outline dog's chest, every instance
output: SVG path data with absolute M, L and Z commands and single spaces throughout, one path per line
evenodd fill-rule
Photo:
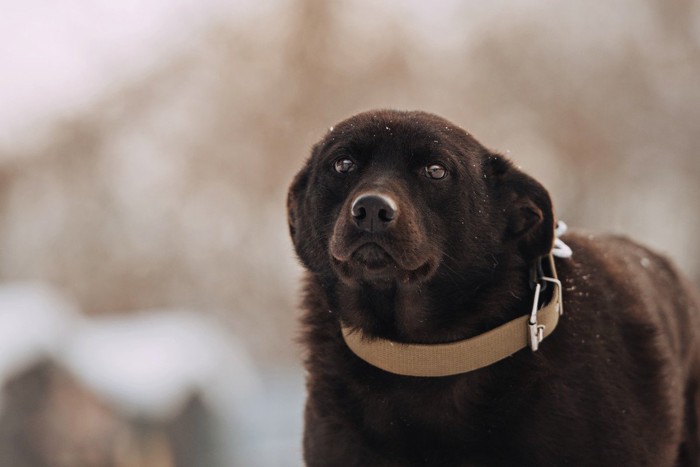
M 380 440 L 386 440 L 393 443 L 418 445 L 427 442 L 447 446 L 457 446 L 464 448 L 473 443 L 482 442 L 481 438 L 490 436 L 497 428 L 483 407 L 483 398 L 462 381 L 446 380 L 419 381 L 415 385 L 408 381 L 403 380 L 393 385 L 377 388 L 373 395 L 364 399 L 363 407 L 365 427 Z

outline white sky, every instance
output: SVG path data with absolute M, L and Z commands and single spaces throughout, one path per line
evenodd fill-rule
M 0 148 L 35 138 L 36 132 L 56 118 L 79 111 L 101 94 L 142 73 L 159 60 L 165 59 L 174 51 L 194 41 L 202 27 L 216 19 L 250 20 L 255 14 L 272 11 L 285 4 L 286 0 L 259 2 L 255 0 L 103 0 L 0 0 Z M 348 0 L 344 5 L 351 24 L 354 17 L 365 25 L 369 22 L 379 29 L 388 15 L 416 25 L 414 30 L 425 38 L 426 42 L 439 49 L 450 46 L 452 41 L 463 41 L 465 29 L 478 35 L 480 25 L 516 21 L 523 12 L 546 16 L 556 10 L 561 20 L 568 14 L 581 15 L 578 8 L 565 8 L 551 0 L 511 0 L 507 2 L 490 2 L 486 0 L 444 0 L 433 2 L 418 0 L 395 0 L 379 2 L 368 0 Z M 597 28 L 612 31 L 619 29 L 619 21 L 630 15 L 614 10 L 629 6 L 630 0 L 622 0 L 606 7 L 604 3 L 594 8 Z M 612 22 L 605 27 L 599 21 L 606 17 Z M 586 24 L 579 30 L 592 37 Z M 564 36 L 576 36 L 570 29 Z M 562 23 L 571 26 L 571 20 Z
M 245 15 L 256 2 L 252 0 L 237 0 L 233 2 L 222 0 L 86 0 L 0 0 L 0 144 L 22 140 L 53 117 L 78 110 L 108 89 L 147 69 L 152 62 L 168 54 L 169 50 L 184 46 L 195 37 L 201 26 L 222 15 Z
M 257 13 L 274 10 L 285 4 L 285 0 L 259 2 L 253 0 L 91 0 L 0 0 L 0 148 L 30 141 L 55 118 L 78 112 L 100 95 L 147 70 L 157 61 L 168 57 L 169 53 L 185 46 L 196 38 L 200 28 L 215 19 L 227 18 L 244 20 Z M 419 0 L 397 0 L 375 4 L 366 0 L 349 1 L 347 6 L 354 10 L 401 16 L 407 20 L 422 23 L 423 30 L 434 31 L 433 41 L 446 40 L 444 23 L 451 20 L 451 12 L 465 5 L 458 0 L 446 0 L 428 5 Z M 489 2 L 474 0 L 466 3 L 479 6 L 482 14 Z

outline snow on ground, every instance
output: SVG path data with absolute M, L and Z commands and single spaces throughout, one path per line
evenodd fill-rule
M 36 283 L 19 283 L 0 286 L 0 386 L 18 372 L 47 357 L 54 355 L 58 350 L 61 342 L 70 335 L 70 331 L 79 320 L 78 310 L 54 289 L 45 285 Z
M 166 419 L 177 414 L 190 394 L 198 392 L 207 397 L 216 397 L 215 391 L 223 391 L 240 406 L 259 388 L 259 377 L 247 353 L 221 325 L 203 314 L 181 310 L 156 310 L 94 318 L 81 317 L 76 307 L 55 290 L 42 284 L 10 284 L 0 286 L 0 385 L 20 371 L 43 359 L 49 358 L 63 366 L 88 387 L 107 400 L 120 411 L 153 419 Z
M 66 342 L 60 353 L 60 360 L 92 390 L 102 395 L 124 411 L 153 419 L 164 419 L 178 413 L 193 392 L 204 392 L 205 396 L 213 388 L 229 379 L 226 375 L 236 375 L 227 387 L 229 396 L 238 399 L 249 397 L 258 386 L 258 377 L 245 351 L 213 322 L 203 315 L 185 311 L 157 310 L 130 315 L 125 314 L 89 320 L 79 327 L 70 341 Z
M 48 358 L 57 363 L 119 412 L 138 419 L 167 420 L 177 415 L 189 396 L 199 393 L 218 422 L 217 445 L 222 449 L 224 457 L 237 465 L 301 465 L 301 429 L 304 391 L 302 373 L 298 368 L 269 369 L 263 373 L 254 365 L 245 349 L 212 317 L 185 310 L 154 310 L 94 318 L 81 316 L 78 309 L 57 290 L 40 283 L 0 284 L 0 387 L 15 375 L 32 365 Z

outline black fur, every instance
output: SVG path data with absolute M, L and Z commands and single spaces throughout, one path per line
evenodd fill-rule
M 553 240 L 554 214 L 547 190 L 500 155 L 487 150 L 465 131 L 437 116 L 420 112 L 377 111 L 357 115 L 337 125 L 313 148 L 312 155 L 291 186 L 288 201 L 290 232 L 299 257 L 308 271 L 305 290 L 304 342 L 307 348 L 308 394 L 303 454 L 309 466 L 700 466 L 698 423 L 700 416 L 700 315 L 697 295 L 664 258 L 623 238 L 572 234 L 564 238 L 574 251 L 574 258 L 556 261 L 564 288 L 564 314 L 556 331 L 534 353 L 528 349 L 482 370 L 446 378 L 399 377 L 370 366 L 350 352 L 340 335 L 340 320 L 371 335 L 403 342 L 428 343 L 447 342 L 476 335 L 529 311 L 532 299 L 528 271 L 533 262 L 550 250 Z M 359 227 L 349 208 L 360 193 L 379 192 L 397 202 L 398 214 L 383 232 L 368 232 Z M 428 178 L 425 166 L 444 165 L 448 175 L 440 179 Z M 353 160 L 355 169 L 344 174 L 335 170 L 336 160 Z

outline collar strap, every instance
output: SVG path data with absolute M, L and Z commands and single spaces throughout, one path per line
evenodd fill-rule
M 552 283 L 555 287 L 551 301 L 540 309 L 539 300 L 541 282 L 536 283 L 532 312 L 528 315 L 517 318 L 477 336 L 459 341 L 441 344 L 408 344 L 378 338 L 372 339 L 365 337 L 361 330 L 342 326 L 342 332 L 345 342 L 354 354 L 374 366 L 391 373 L 407 376 L 434 377 L 449 376 L 468 372 L 491 365 L 527 347 L 536 352 L 543 339 L 553 332 L 563 311 L 561 284 L 557 277 L 553 259 L 550 254 L 549 261 L 552 277 L 540 277 L 541 281 Z

